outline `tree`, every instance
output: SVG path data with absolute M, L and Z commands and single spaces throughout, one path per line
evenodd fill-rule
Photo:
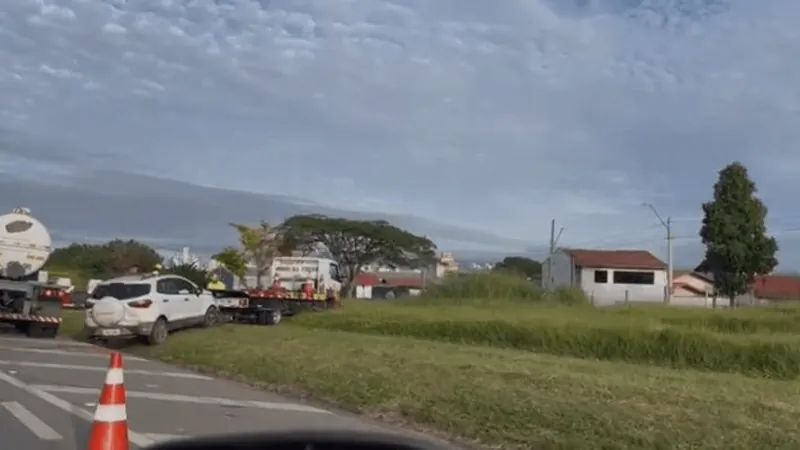
M 169 266 L 165 271 L 165 273 L 177 275 L 181 276 L 191 281 L 202 288 L 209 282 L 209 273 L 201 268 L 198 267 L 194 264 L 184 263 Z
M 108 243 L 103 246 L 103 251 L 106 255 L 106 260 L 109 268 L 114 275 L 120 275 L 129 272 L 133 267 L 145 271 L 153 270 L 154 266 L 163 262 L 163 258 L 151 247 L 143 243 L 133 240 L 124 241 L 117 239 Z
M 529 258 L 523 257 L 510 256 L 495 264 L 493 268 L 494 271 L 499 271 L 514 272 L 522 275 L 528 278 L 535 279 L 541 278 L 542 270 L 542 265 L 541 263 Z
M 231 226 L 239 232 L 239 237 L 241 257 L 247 262 L 254 266 L 256 278 L 256 288 L 261 289 L 263 276 L 268 272 L 274 257 L 277 256 L 282 245 L 283 239 L 283 233 L 281 228 L 271 226 L 268 222 L 262 221 L 256 226 L 251 226 L 232 223 Z
M 709 269 L 714 278 L 714 286 L 717 293 L 729 298 L 731 307 L 735 307 L 735 297 L 747 292 L 752 284 L 755 276 L 770 273 L 777 265 L 776 253 L 778 248 L 776 240 L 766 235 L 765 219 L 767 214 L 767 208 L 755 195 L 757 191 L 755 184 L 749 177 L 747 170 L 741 163 L 735 162 L 720 170 L 718 180 L 714 186 L 714 200 L 702 205 L 705 216 L 699 233 L 706 248 L 705 262 L 700 265 Z
M 338 261 L 344 276 L 343 293 L 352 295 L 353 283 L 363 266 L 378 263 L 399 267 L 423 267 L 434 261 L 436 246 L 432 241 L 425 237 L 418 236 L 392 225 L 385 220 L 367 221 L 328 217 L 323 215 L 299 215 L 288 218 L 281 226 L 286 240 L 294 242 L 299 250 L 308 250 L 321 243 L 325 245 L 333 257 Z
M 82 244 L 74 243 L 67 247 L 56 249 L 51 254 L 46 266 L 47 269 L 65 269 L 77 271 L 83 276 L 90 278 L 108 278 L 125 274 L 135 267 L 145 271 L 150 270 L 157 264 L 162 264 L 162 257 L 151 247 L 143 243 L 133 240 L 124 241 L 117 239 L 104 244 Z
M 232 247 L 228 247 L 211 257 L 220 264 L 224 268 L 233 274 L 246 289 L 247 285 L 245 276 L 247 272 L 247 261 L 240 250 Z

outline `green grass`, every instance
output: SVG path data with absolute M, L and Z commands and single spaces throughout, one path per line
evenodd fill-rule
M 548 295 L 503 275 L 449 280 L 424 298 L 391 303 L 348 301 L 342 311 L 300 315 L 274 327 L 232 325 L 173 334 L 163 347 L 133 349 L 138 353 L 214 373 L 246 380 L 272 391 L 306 396 L 393 423 L 489 448 L 516 449 L 694 449 L 727 450 L 800 448 L 800 309 L 784 308 L 720 311 L 642 307 L 594 309 L 571 290 Z M 81 313 L 69 312 L 61 334 L 80 338 Z
M 479 345 L 584 358 L 658 365 L 669 367 L 740 373 L 773 378 L 792 379 L 800 376 L 800 338 L 784 332 L 794 331 L 798 319 L 782 312 L 767 311 L 735 312 L 713 312 L 656 308 L 620 310 L 616 309 L 602 310 L 552 306 L 505 307 L 449 306 L 426 307 L 417 305 L 400 306 L 349 302 L 343 311 L 297 317 L 296 324 L 309 328 L 423 339 L 470 345 Z M 732 333 L 743 330 L 749 333 Z
M 551 356 L 513 350 L 347 332 L 307 329 L 291 321 L 276 327 L 233 326 L 175 333 L 163 347 L 137 349 L 140 353 L 210 372 L 243 378 L 276 392 L 300 393 L 374 417 L 432 433 L 482 444 L 485 448 L 520 449 L 709 449 L 728 450 L 797 448 L 800 437 L 800 383 L 759 379 L 733 374 L 721 374 Z M 76 320 L 71 314 L 64 332 L 77 332 Z

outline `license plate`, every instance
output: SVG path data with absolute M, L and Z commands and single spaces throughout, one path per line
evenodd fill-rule
M 118 336 L 122 334 L 122 330 L 118 329 L 105 329 L 101 330 L 101 335 L 106 336 Z

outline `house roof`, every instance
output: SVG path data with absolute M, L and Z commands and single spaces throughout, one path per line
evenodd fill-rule
M 666 264 L 648 251 L 642 250 L 585 250 L 574 249 L 565 251 L 573 258 L 575 265 L 582 267 L 620 269 L 661 270 L 666 269 Z
M 691 276 L 709 283 L 713 282 L 713 277 L 709 274 L 687 270 L 673 270 L 673 279 L 677 279 L 678 277 L 685 276 Z
M 395 287 L 421 288 L 423 284 L 423 279 L 421 274 L 412 272 L 411 274 L 399 272 L 367 272 L 356 275 L 355 284 L 361 286 L 377 286 L 379 285 Z
M 702 295 L 706 294 L 706 291 L 702 289 L 697 288 L 687 283 L 686 283 L 676 282 L 678 283 L 674 283 L 673 287 L 677 289 L 678 288 L 680 288 L 698 295 Z
M 766 299 L 800 299 L 800 277 L 796 276 L 780 275 L 765 275 L 755 277 L 753 285 L 753 291 L 756 297 Z
M 360 273 L 355 277 L 354 284 L 358 286 L 375 286 L 381 284 L 381 280 L 376 274 L 372 273 Z

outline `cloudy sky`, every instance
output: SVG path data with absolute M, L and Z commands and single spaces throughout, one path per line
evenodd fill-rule
M 748 165 L 771 212 L 771 229 L 781 237 L 783 266 L 800 266 L 800 243 L 792 234 L 800 228 L 795 192 L 800 188 L 800 114 L 800 3 L 793 0 L 174 0 L 3 0 L 0 4 L 0 166 L 4 208 L 21 198 L 64 240 L 101 238 L 123 234 L 176 244 L 205 245 L 232 220 L 252 220 L 311 209 L 389 214 L 418 232 L 432 235 L 450 249 L 537 250 L 547 243 L 550 218 L 564 228 L 560 244 L 587 247 L 646 247 L 663 254 L 663 231 L 643 201 L 675 219 L 679 260 L 691 265 L 696 257 L 700 204 L 709 197 L 717 169 L 737 158 Z M 224 214 L 207 214 L 207 206 L 224 208 Z

